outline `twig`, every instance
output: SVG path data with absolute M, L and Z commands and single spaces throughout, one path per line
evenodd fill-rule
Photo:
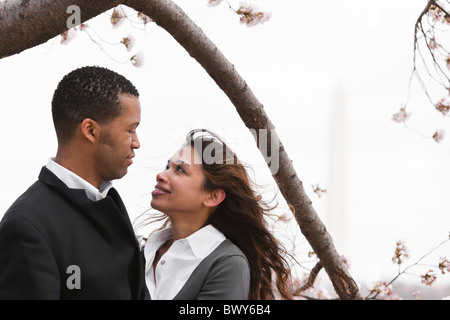
M 301 296 L 300 293 L 301 292 L 305 291 L 313 286 L 318 274 L 321 270 L 323 267 L 322 263 L 319 261 L 318 261 L 311 271 L 307 282 L 301 287 L 295 290 L 294 295 L 297 296 Z
M 427 253 L 425 254 L 418 260 L 413 264 L 407 267 L 391 280 L 386 286 L 388 286 L 392 284 L 399 276 L 406 273 L 406 271 L 415 266 L 419 265 L 420 261 L 421 261 L 443 245 L 450 240 L 450 237 L 448 238 L 432 249 Z

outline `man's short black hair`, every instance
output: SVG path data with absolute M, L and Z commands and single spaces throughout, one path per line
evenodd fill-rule
M 106 124 L 121 114 L 123 110 L 120 101 L 120 96 L 126 94 L 139 97 L 139 93 L 132 83 L 123 76 L 115 72 L 105 68 L 96 66 L 87 66 L 75 70 L 66 75 L 59 83 L 54 93 L 52 103 L 52 113 L 54 125 L 59 142 L 64 142 L 70 140 L 76 128 L 84 119 L 89 118 L 94 120 L 102 124 Z

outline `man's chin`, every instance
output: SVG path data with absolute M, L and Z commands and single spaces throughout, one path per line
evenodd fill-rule
M 128 170 L 129 169 L 125 168 L 119 172 L 116 172 L 116 173 L 112 175 L 111 174 L 109 179 L 105 179 L 109 181 L 121 179 L 122 178 L 127 174 Z

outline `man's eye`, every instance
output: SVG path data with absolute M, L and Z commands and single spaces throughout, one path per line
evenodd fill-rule
M 184 172 L 183 168 L 179 165 L 176 167 L 176 171 Z

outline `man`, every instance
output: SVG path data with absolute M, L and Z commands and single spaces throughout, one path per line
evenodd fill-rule
M 141 110 L 138 91 L 129 81 L 119 74 L 101 67 L 84 67 L 71 72 L 62 79 L 54 93 L 52 104 L 52 114 L 58 142 L 57 153 L 40 172 L 39 178 L 7 211 L 0 224 L 0 299 L 143 299 L 148 293 L 145 286 L 142 254 L 125 207 L 117 191 L 112 187 L 111 180 L 123 178 L 131 164 L 135 149 L 141 147 L 135 131 L 140 122 Z

